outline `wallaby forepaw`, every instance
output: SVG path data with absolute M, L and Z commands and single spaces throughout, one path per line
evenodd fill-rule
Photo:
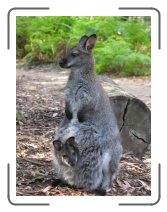
M 106 193 L 110 192 L 111 190 L 111 188 L 107 188 L 109 189 L 106 189 Z

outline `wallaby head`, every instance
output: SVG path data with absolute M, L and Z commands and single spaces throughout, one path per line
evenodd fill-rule
M 75 164 L 76 164 L 78 160 L 79 152 L 76 144 L 75 139 L 74 137 L 70 137 L 70 139 L 69 137 L 65 143 L 64 145 L 60 140 L 55 140 L 53 141 L 54 151 L 57 156 L 62 161 L 64 165 L 71 166 L 75 166 Z
M 59 65 L 63 68 L 75 68 L 80 67 L 88 63 L 91 57 L 90 56 L 92 52 L 92 50 L 95 45 L 96 40 L 97 38 L 95 34 L 94 34 L 90 36 L 89 37 L 85 35 L 81 37 L 80 41 L 79 42 L 76 46 L 69 50 L 69 51 L 65 57 L 59 63 Z

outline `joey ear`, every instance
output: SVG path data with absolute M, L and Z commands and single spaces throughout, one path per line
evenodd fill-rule
M 75 153 L 75 156 L 77 154 L 78 155 L 79 154 L 79 150 L 76 142 L 75 141 L 75 137 L 71 137 L 67 139 L 66 144 L 68 146 L 66 146 L 71 153 Z
M 85 50 L 90 50 L 94 48 L 96 41 L 97 38 L 96 34 L 94 34 L 90 36 L 89 37 L 86 42 L 85 48 L 87 49 Z
M 53 143 L 54 148 L 58 151 L 60 151 L 62 147 L 62 144 L 60 140 L 54 140 Z
M 71 137 L 67 139 L 66 144 L 67 144 L 74 147 L 76 146 L 75 137 Z

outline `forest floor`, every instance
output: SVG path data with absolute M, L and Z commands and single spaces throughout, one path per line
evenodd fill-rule
M 68 76 L 69 72 L 65 71 L 57 71 L 52 68 L 45 66 L 47 67 L 38 67 L 31 69 L 18 68 L 16 74 L 16 84 L 17 88 L 16 97 L 16 108 L 17 112 L 16 117 L 17 118 L 16 123 L 16 160 L 17 164 L 16 183 L 16 194 L 20 196 L 36 196 L 43 195 L 56 196 L 54 195 L 62 196 L 69 195 L 76 196 L 95 195 L 93 192 L 71 188 L 70 186 L 64 185 L 57 179 L 52 162 L 52 155 L 51 151 L 52 147 L 52 137 L 58 126 L 64 114 L 64 99 L 63 95 L 64 89 Z M 117 178 L 113 183 L 112 191 L 106 195 L 114 196 L 133 195 L 131 196 L 151 195 L 151 160 L 150 149 L 142 156 L 137 157 L 132 154 L 124 154 L 120 163 L 120 172 Z M 130 93 L 134 95 L 146 103 L 149 108 L 151 107 L 151 82 L 150 77 L 129 77 L 127 78 L 114 78 L 115 82 L 121 87 Z

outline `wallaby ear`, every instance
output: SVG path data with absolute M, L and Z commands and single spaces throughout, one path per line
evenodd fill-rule
M 79 43 L 83 48 L 85 44 L 87 39 L 88 39 L 88 36 L 85 35 L 81 37 Z
M 53 143 L 54 148 L 58 151 L 60 151 L 62 147 L 62 144 L 60 140 L 54 140 Z
M 90 50 L 94 48 L 96 41 L 97 37 L 96 34 L 91 35 L 88 39 L 87 38 L 86 45 L 85 46 L 86 50 Z

